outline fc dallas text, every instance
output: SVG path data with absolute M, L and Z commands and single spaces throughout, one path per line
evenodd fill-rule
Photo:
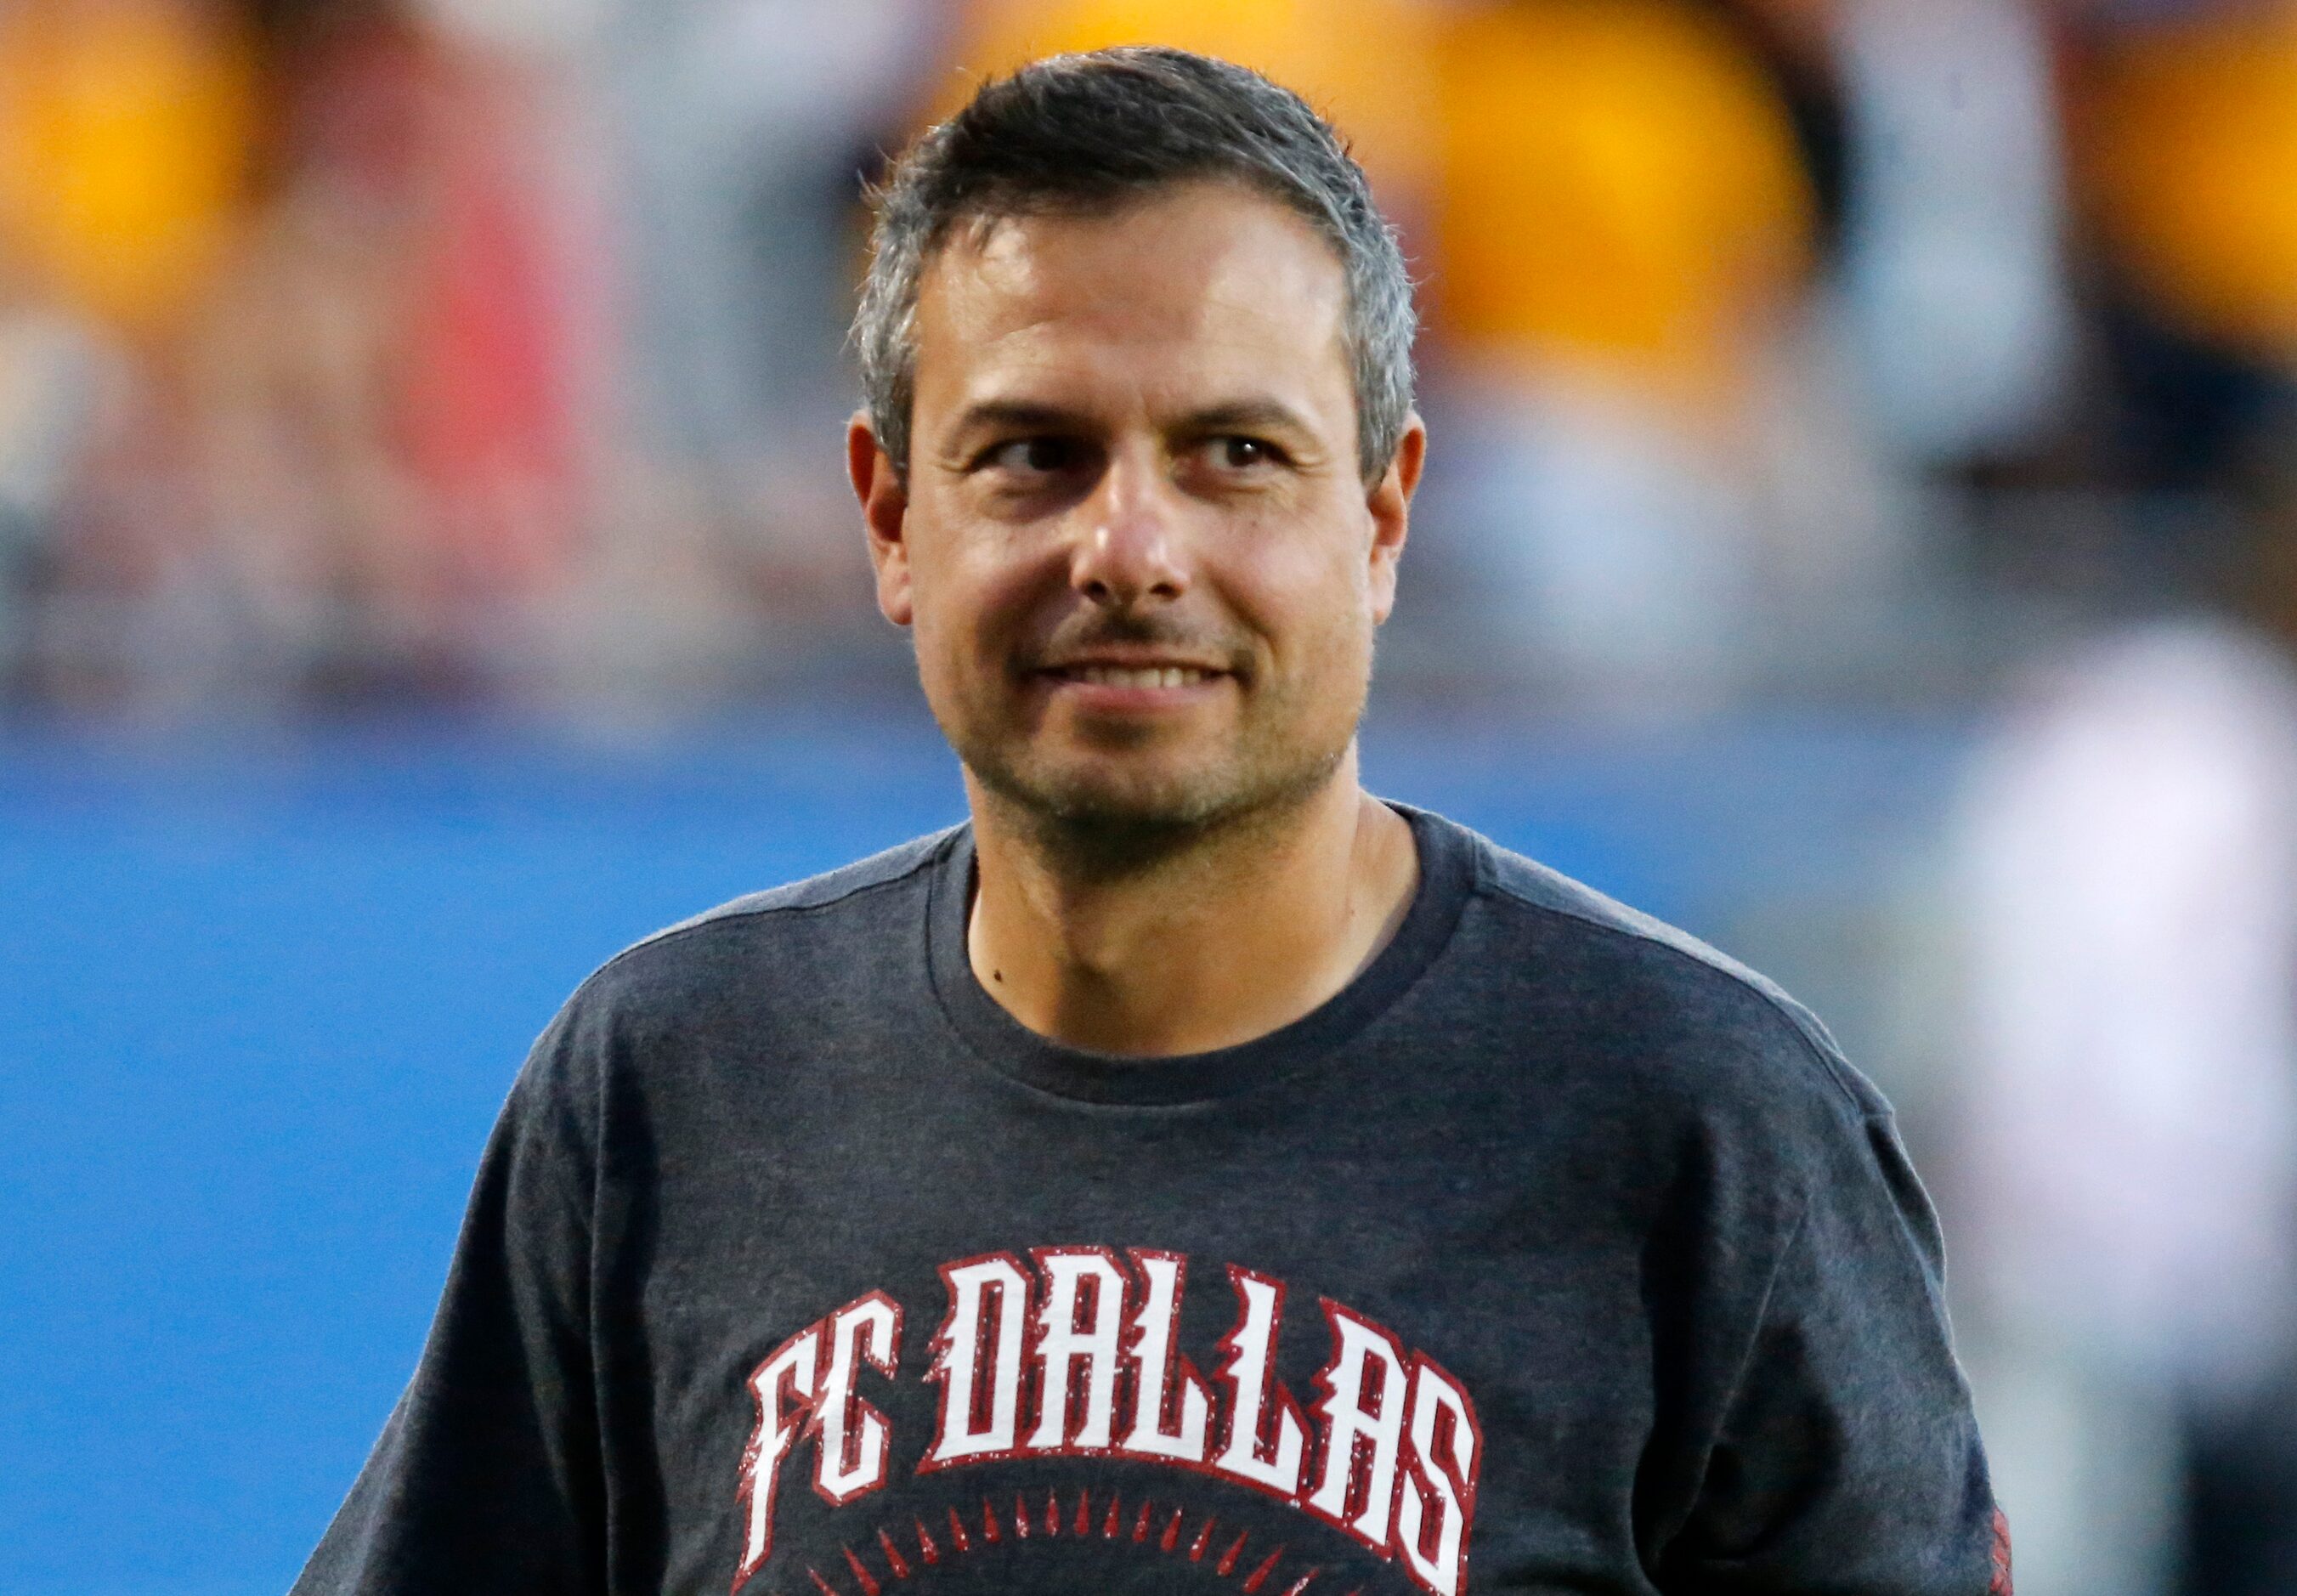
M 1284 1282 L 1232 1263 L 1226 1271 L 1237 1313 L 1209 1380 L 1178 1345 L 1188 1259 L 1173 1252 L 1067 1246 L 982 1255 L 939 1266 L 947 1300 L 921 1378 L 939 1387 L 933 1434 L 902 1438 L 864 1393 L 865 1370 L 888 1381 L 902 1376 L 904 1307 L 880 1290 L 858 1298 L 788 1337 L 750 1375 L 758 1418 L 740 1469 L 744 1547 L 737 1589 L 771 1555 L 778 1491 L 811 1460 L 811 1488 L 840 1508 L 884 1486 L 902 1447 L 917 1475 L 1004 1459 L 1111 1456 L 1140 1460 L 1231 1481 L 1272 1496 L 1339 1530 L 1437 1596 L 1462 1592 L 1482 1443 L 1472 1403 L 1459 1380 L 1379 1323 L 1327 1297 L 1319 1300 L 1330 1346 L 1305 1412 L 1273 1371 L 1287 1312 Z

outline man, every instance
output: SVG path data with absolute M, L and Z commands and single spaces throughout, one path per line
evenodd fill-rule
M 299 1588 L 305 1592 L 1116 1592 L 1811 1591 L 1978 1596 L 1997 1581 L 1997 1520 L 1939 1299 L 1937 1232 L 1879 1100 L 1799 1008 L 1716 955 L 1437 818 L 1378 802 L 1358 786 L 1354 736 L 1425 448 L 1411 403 L 1409 282 L 1359 173 L 1302 102 L 1243 70 L 1171 51 L 1130 50 L 1044 62 L 991 87 L 908 154 L 885 193 L 858 335 L 869 403 L 849 443 L 885 613 L 912 630 L 926 697 L 964 761 L 973 825 L 664 932 L 594 975 L 540 1041 L 488 1151 L 436 1326 L 413 1384 Z

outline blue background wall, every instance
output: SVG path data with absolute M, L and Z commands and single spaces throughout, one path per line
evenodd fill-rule
M 588 969 L 641 934 L 737 893 L 813 872 L 962 817 L 955 768 L 928 727 L 770 720 L 613 743 L 486 727 L 373 727 L 269 739 L 250 733 L 103 742 L 49 731 L 0 739 L 0 1592 L 86 1596 L 161 1590 L 181 1596 L 282 1591 L 325 1524 L 414 1363 L 484 1133 L 530 1040 Z M 1707 929 L 1749 896 L 1854 879 L 1891 856 L 1939 806 L 1958 742 L 1950 726 L 1796 721 L 1669 735 L 1376 723 L 1367 739 L 1366 771 L 1376 790 L 1437 807 L 1656 913 Z

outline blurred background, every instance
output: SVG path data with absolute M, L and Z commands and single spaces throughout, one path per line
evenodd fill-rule
M 414 1364 L 484 1131 L 529 1039 L 587 968 L 655 925 L 960 817 L 956 772 L 917 703 L 903 640 L 874 615 L 838 443 L 854 394 L 842 340 L 865 239 L 862 187 L 905 138 L 992 72 L 1046 51 L 1156 39 L 1242 59 L 1304 90 L 1352 134 L 1425 284 L 1424 392 L 1434 456 L 1365 739 L 1375 786 L 1447 810 L 1768 969 L 1815 1006 L 1893 1098 L 1948 1226 L 1955 1314 L 2029 1596 L 2297 1592 L 2297 5 L 2279 0 L 36 0 L 0 3 L 0 1590 L 33 1593 L 276 1592 L 294 1576 Z

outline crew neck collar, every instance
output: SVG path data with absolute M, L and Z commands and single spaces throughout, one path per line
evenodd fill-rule
M 984 990 L 972 971 L 966 944 L 976 851 L 969 824 L 951 834 L 934 870 L 928 899 L 927 969 L 937 1000 L 950 1023 L 984 1064 L 1010 1078 L 1056 1095 L 1090 1103 L 1146 1107 L 1172 1106 L 1234 1095 L 1324 1057 L 1382 1013 L 1414 983 L 1450 940 L 1476 876 L 1472 835 L 1421 810 L 1390 803 L 1412 827 L 1420 876 L 1412 905 L 1390 942 L 1346 987 L 1304 1016 L 1252 1041 L 1207 1052 L 1146 1058 L 1071 1048 L 1041 1035 L 1018 1022 Z

